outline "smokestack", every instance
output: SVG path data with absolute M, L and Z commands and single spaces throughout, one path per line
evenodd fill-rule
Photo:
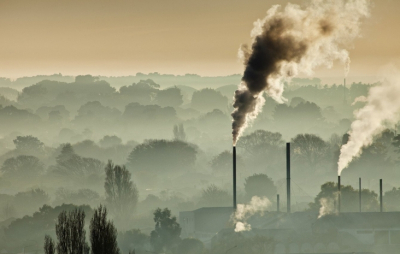
M 361 183 L 361 178 L 359 178 L 359 212 L 361 212 L 361 196 L 362 192 Z
M 290 143 L 286 143 L 286 156 L 287 172 L 286 170 L 287 176 L 287 212 L 290 213 L 291 211 L 291 194 L 290 177 Z
M 383 199 L 382 184 L 382 179 L 380 179 L 380 212 L 383 212 Z
M 340 214 L 341 208 L 341 177 L 339 174 L 338 179 L 338 211 Z
M 236 211 L 237 206 L 236 197 L 236 148 L 237 147 L 233 146 L 233 207 Z
M 279 103 L 283 103 L 287 100 L 283 97 L 284 81 L 302 74 L 310 75 L 317 66 L 325 65 L 330 68 L 337 59 L 345 63 L 345 77 L 348 72 L 350 63 L 349 52 L 345 49 L 343 41 L 350 41 L 358 37 L 362 18 L 369 16 L 368 0 L 346 1 L 346 4 L 339 0 L 314 1 L 307 5 L 288 4 L 280 9 L 278 4 L 268 9 L 266 17 L 254 23 L 254 28 L 251 33 L 252 41 L 252 46 L 242 45 L 239 50 L 238 54 L 245 66 L 241 82 L 234 95 L 233 111 L 231 115 L 233 119 L 232 126 L 233 144 L 235 145 L 244 130 L 257 116 L 261 111 L 265 102 L 263 95 L 264 91 L 273 99 Z
M 344 103 L 346 103 L 346 89 L 345 91 L 346 87 L 346 78 L 344 78 L 343 93 L 344 97 L 343 98 Z
M 277 212 L 280 212 L 280 198 L 278 193 L 277 196 Z

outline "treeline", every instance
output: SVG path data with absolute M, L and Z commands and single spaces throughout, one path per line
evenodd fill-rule
M 162 87 L 152 79 L 142 79 L 122 86 L 117 89 L 101 77 L 85 76 L 78 76 L 74 80 L 36 80 L 15 94 L 11 94 L 12 88 L 0 88 L 0 120 L 4 123 L 2 133 L 9 134 L 16 131 L 35 135 L 46 142 L 74 142 L 81 141 L 88 137 L 99 139 L 103 136 L 110 135 L 110 129 L 114 134 L 118 133 L 123 140 L 157 138 L 169 138 L 171 128 L 176 124 L 183 124 L 187 130 L 187 139 L 204 146 L 216 139 L 226 142 L 230 139 L 230 117 L 233 94 L 237 87 L 236 83 L 215 88 L 193 88 L 188 85 L 174 85 Z M 295 135 L 301 132 L 310 132 L 326 138 L 333 133 L 343 133 L 348 129 L 354 110 L 360 107 L 362 102 L 352 106 L 352 101 L 357 97 L 367 95 L 370 85 L 358 83 L 345 88 L 341 85 L 323 86 L 318 82 L 310 81 L 310 85 L 287 87 L 284 94 L 289 100 L 287 104 L 278 105 L 268 96 L 263 111 L 249 131 L 260 129 L 278 130 L 286 137 Z M 296 127 L 289 123 L 296 123 Z

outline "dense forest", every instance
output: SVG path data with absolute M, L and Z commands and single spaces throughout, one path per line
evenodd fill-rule
M 43 253 L 43 244 L 47 253 L 88 253 L 89 249 L 101 248 L 101 240 L 110 242 L 102 253 L 223 253 L 234 242 L 249 246 L 272 248 L 275 240 L 260 236 L 245 239 L 240 235 L 217 239 L 211 244 L 192 238 L 180 238 L 181 228 L 177 219 L 179 212 L 205 207 L 232 206 L 232 155 L 231 116 L 233 95 L 240 80 L 240 75 L 202 78 L 196 75 L 175 76 L 155 74 L 126 77 L 96 77 L 89 75 L 73 77 L 58 75 L 21 78 L 13 81 L 3 77 L 0 81 L 0 253 Z M 369 89 L 377 84 L 352 83 L 346 87 L 341 84 L 325 85 L 318 79 L 295 79 L 285 85 L 286 103 L 279 104 L 265 95 L 266 102 L 260 115 L 237 142 L 238 203 L 247 203 L 255 196 L 266 196 L 275 205 L 276 195 L 281 193 L 283 210 L 285 195 L 285 143 L 291 141 L 293 194 L 293 211 L 320 211 L 320 199 L 334 196 L 336 191 L 337 163 L 340 146 L 348 141 L 347 133 L 354 118 L 353 112 L 362 107 L 364 102 L 354 102 L 355 98 L 368 95 Z M 363 211 L 378 211 L 378 180 L 384 178 L 385 211 L 396 211 L 400 210 L 400 180 L 399 170 L 400 136 L 397 129 L 386 129 L 342 174 L 343 211 L 358 211 L 357 197 L 358 177 L 364 178 Z M 78 248 L 82 252 L 69 252 L 60 248 L 71 245 L 73 237 L 81 245 L 70 248 Z M 68 227 L 75 227 L 77 233 L 69 238 L 64 235 Z

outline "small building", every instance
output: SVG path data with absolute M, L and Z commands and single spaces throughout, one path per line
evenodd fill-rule
M 338 215 L 327 215 L 317 220 L 313 228 L 314 233 L 319 234 L 326 234 L 330 232 L 335 232 L 339 235 L 343 233 L 348 233 L 357 239 L 360 243 L 370 245 L 400 245 L 400 212 L 366 212 L 360 213 L 353 212 L 351 213 L 341 213 Z
M 231 217 L 234 211 L 232 207 L 205 207 L 192 211 L 184 211 L 179 213 L 179 222 L 181 226 L 182 230 L 181 235 L 183 238 L 188 237 L 195 237 L 201 239 L 210 238 L 220 231 L 220 230 L 229 226 Z

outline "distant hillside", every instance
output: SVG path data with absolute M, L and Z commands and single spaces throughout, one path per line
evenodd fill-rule
M 117 89 L 123 86 L 127 86 L 140 81 L 141 80 L 151 79 L 163 88 L 174 86 L 190 86 L 196 89 L 200 89 L 208 87 L 210 88 L 214 88 L 225 85 L 237 83 L 240 81 L 241 76 L 237 74 L 227 76 L 207 77 L 200 76 L 196 74 L 175 75 L 167 74 L 160 74 L 156 72 L 147 74 L 139 73 L 135 75 L 114 77 L 104 76 L 96 76 L 101 80 L 105 80 Z M 0 78 L 0 87 L 11 87 L 20 90 L 25 87 L 35 84 L 41 81 L 46 80 L 70 83 L 75 81 L 75 76 L 64 76 L 61 74 L 54 74 L 52 75 L 40 75 L 29 77 L 22 77 L 15 80 L 11 80 L 7 78 Z
M 160 85 L 162 89 L 173 86 L 187 86 L 199 90 L 205 88 L 211 88 L 216 89 L 218 88 L 221 93 L 231 99 L 234 91 L 241 80 L 241 75 L 236 74 L 225 76 L 218 76 L 212 77 L 206 76 L 202 76 L 195 74 L 176 75 L 168 74 L 162 74 L 155 72 L 150 74 L 137 73 L 136 75 L 122 76 L 93 76 L 100 80 L 104 80 L 117 89 L 123 86 L 128 86 L 143 80 L 151 79 L 156 83 Z M 75 76 L 65 76 L 61 74 L 54 74 L 52 75 L 40 75 L 28 77 L 22 77 L 15 80 L 0 77 L 0 87 L 8 87 L 20 90 L 25 87 L 38 83 L 44 80 L 63 82 L 70 83 L 75 81 Z M 295 86 L 317 85 L 321 85 L 321 80 L 317 78 L 310 79 L 294 78 L 290 83 Z

